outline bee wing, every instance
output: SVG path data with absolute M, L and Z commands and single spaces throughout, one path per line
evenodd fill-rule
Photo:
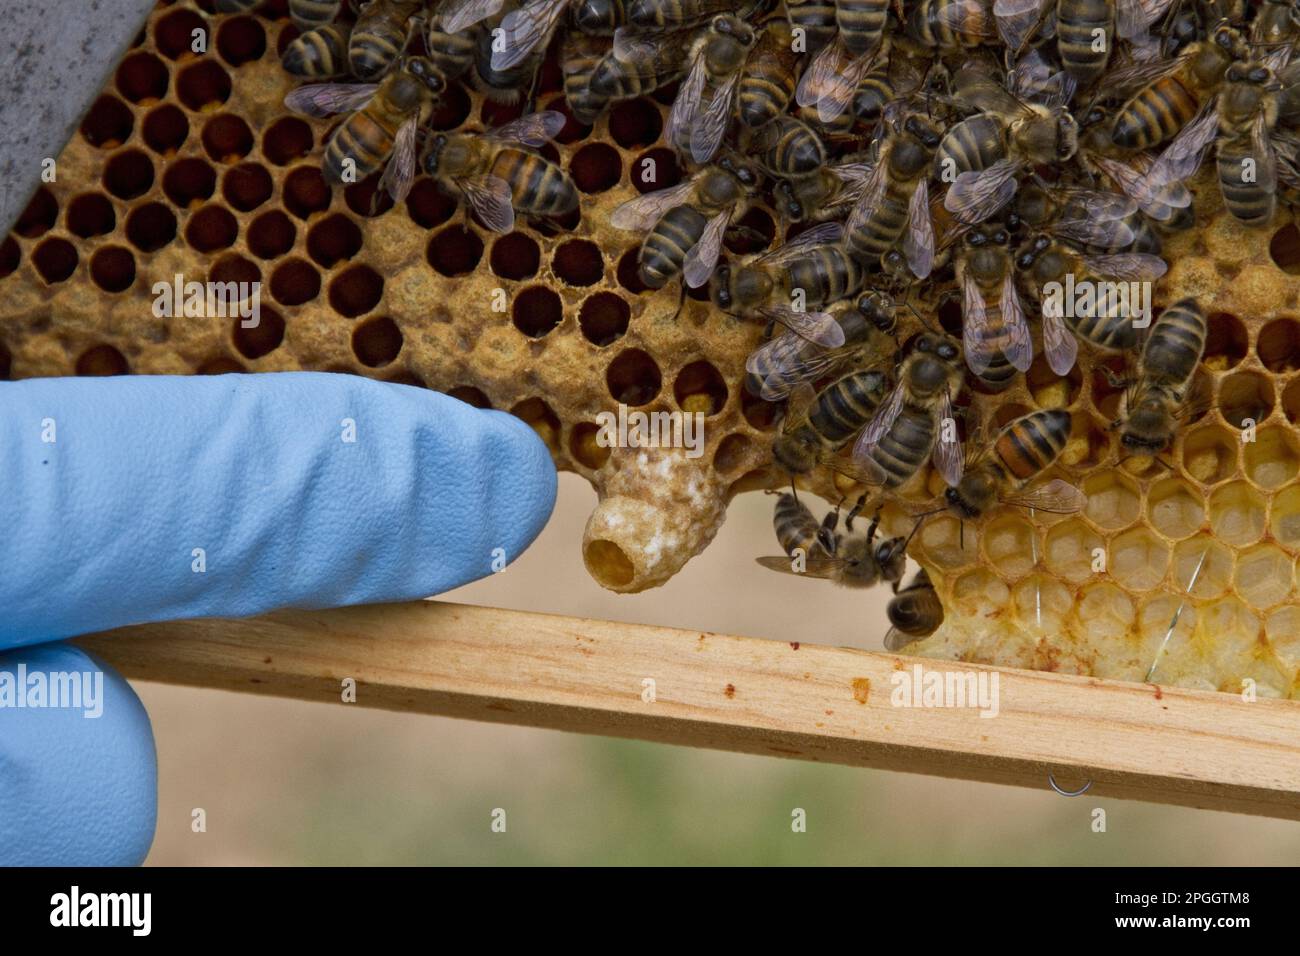
M 298 87 L 286 95 L 284 101 L 286 108 L 301 114 L 316 117 L 325 117 L 339 113 L 355 111 L 365 106 L 378 90 L 379 84 L 347 84 L 321 83 Z
M 795 570 L 793 558 L 787 555 L 765 556 L 756 558 L 757 563 L 768 569 L 783 573 L 820 579 L 830 579 L 835 572 L 844 566 L 845 560 L 838 558 L 810 555 L 804 558 L 804 571 Z
M 551 33 L 560 17 L 569 7 L 568 0 L 530 0 L 522 6 L 508 13 L 500 23 L 502 48 L 494 50 L 491 57 L 491 68 L 496 71 L 508 70 L 524 61 L 531 51 Z
M 796 335 L 824 348 L 830 349 L 842 347 L 845 341 L 843 329 L 830 313 L 816 311 L 810 312 L 801 312 L 784 305 L 768 305 L 759 309 L 759 314 L 780 324 Z
M 1193 195 L 1181 182 L 1162 182 L 1149 172 L 1150 166 L 1143 172 L 1126 163 L 1101 157 L 1094 157 L 1097 164 L 1123 191 L 1134 199 L 1145 214 L 1159 221 L 1167 221 L 1175 215 L 1175 211 L 1191 204 Z M 1133 161 L 1140 161 L 1140 156 L 1134 156 Z
M 1065 376 L 1073 367 L 1077 357 L 1078 343 L 1065 324 L 1059 305 L 1055 300 L 1049 300 L 1044 306 L 1042 313 L 1042 331 L 1045 356 L 1052 371 L 1059 376 Z
M 1262 62 L 1276 75 L 1286 67 L 1294 53 L 1294 46 L 1288 42 L 1263 55 Z M 1289 82 L 1283 84 L 1289 86 Z
M 540 147 L 553 138 L 563 129 L 566 121 L 563 114 L 554 110 L 547 110 L 523 116 L 488 132 L 485 137 L 504 145 L 521 145 L 533 148 Z
M 983 0 L 954 0 L 950 3 L 937 5 L 929 8 L 935 23 L 960 35 L 985 40 L 995 40 L 998 36 L 995 18 Z
M 689 72 L 680 87 L 671 109 L 664 135 L 665 140 L 675 149 L 684 141 L 695 121 L 698 112 L 706 78 L 705 57 L 698 55 Z
M 1179 132 L 1160 155 L 1148 175 L 1160 183 L 1174 183 L 1189 179 L 1200 166 L 1206 151 L 1214 140 L 1217 129 L 1217 113 L 1211 101 L 1200 113 Z
M 1129 246 L 1137 237 L 1131 226 L 1122 219 L 1088 218 L 1086 219 L 1060 219 L 1052 227 L 1052 231 L 1060 238 L 1086 245 L 1096 245 L 1115 248 Z
M 904 237 L 903 247 L 909 266 L 916 277 L 922 279 L 927 278 L 932 269 L 935 249 L 935 237 L 929 209 L 928 181 L 923 178 L 918 183 L 909 202 L 909 212 L 907 228 Z
M 1276 180 L 1275 150 L 1272 143 L 1265 113 L 1261 110 L 1257 115 L 1252 125 L 1251 132 L 1252 153 L 1257 158 L 1258 168 L 1256 172 L 1257 182 L 1273 184 Z
M 1155 281 L 1166 273 L 1168 266 L 1160 256 L 1140 253 L 1123 253 L 1112 255 L 1084 256 L 1083 260 L 1087 268 L 1102 277 L 1129 281 Z
M 446 0 L 440 12 L 442 20 L 442 31 L 449 34 L 458 34 L 481 21 L 495 15 L 503 4 L 503 0 Z
M 824 124 L 833 122 L 849 108 L 859 85 L 876 61 L 879 47 L 859 56 L 852 56 L 838 39 L 822 49 L 802 77 L 795 96 L 801 106 L 816 106 L 819 120 Z
M 684 261 L 683 274 L 687 285 L 692 288 L 698 288 L 707 284 L 715 268 L 722 249 L 723 239 L 731 217 L 730 211 L 724 211 L 714 216 L 706 225 L 698 242 L 688 251 Z
M 967 66 L 958 71 L 953 80 L 954 91 L 953 98 L 959 105 L 976 112 L 989 112 L 1012 118 L 1031 112 L 1026 103 L 1007 89 L 1000 80 L 975 67 Z
M 895 387 L 857 439 L 852 449 L 852 458 L 859 463 L 869 462 L 871 452 L 880 442 L 901 413 L 904 402 L 904 391 L 901 385 Z
M 640 33 L 634 28 L 626 25 L 616 28 L 613 38 L 612 51 L 617 60 L 626 62 L 652 59 L 656 53 L 656 35 Z
M 713 157 L 725 134 L 732 116 L 732 106 L 740 75 L 737 71 L 717 88 L 704 113 L 696 118 L 690 129 L 690 151 L 693 159 L 698 163 L 706 163 Z
M 506 181 L 493 175 L 458 180 L 457 183 L 468 204 L 484 226 L 494 232 L 505 233 L 512 229 L 514 222 L 511 189 Z
M 417 137 L 419 122 L 418 117 L 412 117 L 400 126 L 395 138 L 393 151 L 378 184 L 378 189 L 387 191 L 396 204 L 404 201 L 412 186 L 416 171 Z
M 749 357 L 746 370 L 760 378 L 760 397 L 767 401 L 775 402 L 785 398 L 797 387 L 814 381 L 838 366 L 852 349 L 810 349 L 808 340 L 793 332 L 787 331 L 767 343 Z M 771 370 L 762 376 L 757 370 L 764 367 Z
M 805 256 L 810 249 L 816 246 L 839 242 L 844 233 L 844 228 L 840 223 L 827 222 L 806 230 L 775 249 L 761 255 L 757 260 L 769 265 L 781 265 Z
M 818 52 L 801 76 L 795 90 L 795 102 L 802 107 L 812 107 L 817 105 L 824 91 L 834 83 L 837 71 L 841 68 L 847 55 L 837 38 L 835 42 L 829 43 Z
M 949 486 L 955 486 L 960 483 L 964 468 L 963 459 L 963 445 L 959 440 L 945 441 L 939 435 L 935 442 L 932 458 L 936 468 Z M 946 392 L 940 400 L 938 412 L 941 423 L 954 417 L 950 397 Z
M 1016 287 L 1016 276 L 1013 268 L 1008 268 L 1002 284 L 1001 309 L 1003 322 L 1007 329 L 1011 340 L 1006 352 L 1010 364 L 1021 372 L 1027 371 L 1032 363 L 1033 349 L 1031 336 Z
M 968 366 L 978 376 L 982 376 L 988 371 L 993 355 L 988 346 L 984 344 L 988 326 L 988 314 L 981 290 L 967 269 L 963 269 L 961 277 L 963 300 L 962 331 L 964 352 Z
M 911 644 L 922 639 L 923 635 L 911 635 L 891 626 L 884 637 L 884 646 L 887 651 L 894 652 L 899 652 Z
M 844 225 L 844 234 L 850 234 L 861 228 L 869 219 L 881 200 L 887 180 L 884 171 L 886 164 L 882 156 L 882 160 L 873 166 L 870 173 L 864 182 L 857 202 L 850 212 Z
M 1043 0 L 995 0 L 993 11 L 999 34 L 1010 51 L 1018 50 L 1023 46 L 1038 19 Z
M 1119 100 L 1124 99 L 1146 86 L 1180 68 L 1186 61 L 1187 54 L 1183 53 L 1171 59 L 1159 58 L 1138 60 L 1126 67 L 1107 72 L 1105 78 L 1105 93 L 1108 98 Z
M 960 219 L 969 223 L 982 222 L 1006 205 L 1013 197 L 1017 189 L 1016 175 L 1020 169 L 1020 162 L 1010 158 L 997 161 L 983 171 L 966 171 L 958 175 L 945 196 L 944 207 Z
M 999 496 L 1003 503 L 1050 513 L 1069 514 L 1081 511 L 1086 507 L 1088 498 L 1078 488 L 1061 479 L 1054 479 L 1026 493 Z
M 667 211 L 683 203 L 691 194 L 695 185 L 694 180 L 688 180 L 670 188 L 644 194 L 622 204 L 613 211 L 610 222 L 617 229 L 629 231 L 648 232 Z
M 1146 18 L 1146 10 L 1141 0 L 1116 0 L 1115 7 L 1115 15 L 1116 31 L 1121 38 L 1128 39 L 1145 34 L 1151 21 Z

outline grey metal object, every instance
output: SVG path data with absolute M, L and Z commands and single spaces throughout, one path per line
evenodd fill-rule
M 0 237 L 5 236 L 39 182 L 43 160 L 58 157 L 155 4 L 155 0 L 5 0 L 0 6 Z

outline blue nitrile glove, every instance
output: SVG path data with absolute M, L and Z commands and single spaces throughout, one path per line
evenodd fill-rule
M 423 598 L 487 575 L 500 555 L 511 561 L 539 534 L 553 507 L 557 479 L 547 449 L 526 424 L 504 413 L 481 411 L 435 392 L 339 374 L 285 373 L 249 375 L 28 380 L 0 387 L 0 864 L 136 864 L 144 859 L 151 843 L 156 813 L 156 768 L 150 721 L 123 678 L 68 644 L 31 645 L 127 624 L 204 616 L 244 616 L 286 607 L 311 608 Z M 89 719 L 84 709 L 5 706 L 5 673 L 12 696 L 20 663 L 27 672 L 102 672 L 102 717 Z

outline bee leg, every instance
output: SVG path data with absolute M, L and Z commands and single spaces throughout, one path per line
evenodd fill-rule
M 845 526 L 847 530 L 851 532 L 853 520 L 857 517 L 866 506 L 868 497 L 868 493 L 864 492 L 855 503 L 849 512 L 846 519 Z
M 1121 389 L 1127 388 L 1131 383 L 1128 379 L 1117 376 L 1112 369 L 1102 366 L 1102 370 L 1106 378 L 1108 383 L 1112 388 Z
M 881 509 L 878 507 L 868 528 L 867 536 L 868 546 L 874 541 L 880 521 Z
M 684 278 L 680 284 L 680 296 L 678 306 L 673 315 L 674 322 L 680 315 L 684 307 L 687 297 L 687 289 Z

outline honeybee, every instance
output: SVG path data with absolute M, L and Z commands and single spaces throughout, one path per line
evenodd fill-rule
M 977 520 L 998 504 L 1062 514 L 1078 512 L 1086 506 L 1086 498 L 1075 486 L 1056 478 L 1028 492 L 1023 490 L 1037 476 L 1053 464 L 1064 449 L 1071 432 L 1071 414 L 1063 409 L 1050 409 L 1031 412 L 1012 421 L 1001 430 L 991 443 L 970 462 L 959 483 L 944 490 L 945 507 L 960 520 Z
M 688 67 L 694 30 L 655 34 L 636 34 L 625 27 L 615 31 L 612 47 L 601 59 L 593 71 L 590 83 L 592 92 L 609 100 L 621 100 L 649 93 L 680 78 Z
M 454 35 L 458 34 L 483 21 L 496 16 L 504 5 L 504 0 L 445 0 L 438 9 L 439 16 L 442 21 L 442 30 Z
M 817 53 L 834 39 L 837 29 L 836 9 L 833 0 L 786 0 L 786 17 L 792 29 L 802 29 L 808 53 Z
M 285 98 L 285 105 L 291 110 L 316 117 L 353 112 L 331 135 L 326 147 L 322 171 L 328 183 L 359 181 L 385 165 L 379 188 L 388 192 L 395 202 L 403 201 L 414 180 L 419 126 L 426 121 L 447 81 L 427 58 L 413 57 L 404 60 L 378 84 L 314 84 L 293 89 Z
M 736 16 L 722 15 L 713 18 L 708 28 L 694 40 L 689 58 L 691 65 L 671 108 L 664 135 L 667 142 L 677 147 L 688 146 L 691 157 L 698 163 L 708 162 L 717 150 L 731 118 L 739 78 L 749 54 L 756 41 L 754 30 Z M 707 106 L 701 109 L 706 87 L 711 91 Z
M 546 158 L 527 150 L 540 147 L 564 128 L 564 115 L 555 111 L 544 111 L 525 116 L 482 134 L 440 134 L 434 137 L 424 158 L 423 168 L 447 193 L 460 196 L 488 229 L 502 234 L 513 229 L 516 210 L 530 217 L 561 217 L 577 208 L 579 200 L 576 187 L 564 171 Z
M 1171 0 L 1022 0 L 995 0 L 993 10 L 999 29 L 1010 51 L 1019 52 L 1048 17 L 1049 13 L 1054 13 L 1058 55 L 1064 70 L 1080 84 L 1088 84 L 1100 77 L 1108 64 L 1116 33 L 1125 40 L 1145 35 L 1151 24 L 1160 17 Z
M 1262 0 L 1251 26 L 1250 42 L 1256 46 L 1271 46 L 1284 43 L 1290 43 L 1300 37 L 1300 4 L 1293 0 Z
M 879 519 L 873 519 L 865 535 L 842 536 L 834 531 L 837 512 L 831 512 L 819 526 L 808 509 L 787 493 L 779 499 L 774 518 L 778 539 L 786 550 L 786 556 L 768 556 L 755 559 L 763 566 L 772 570 L 827 580 L 844 587 L 863 588 L 882 582 L 890 582 L 896 594 L 906 566 L 904 538 L 896 537 L 875 542 Z M 808 542 L 808 531 L 812 531 L 816 549 L 804 548 L 801 558 L 793 551 Z
M 1159 255 L 1161 239 L 1140 212 L 1133 198 L 1114 193 L 1074 187 L 1029 184 L 1019 190 L 1013 211 L 1008 217 L 1008 225 L 1015 229 L 1021 224 L 1066 242 L 1075 243 L 1095 252 L 1118 252 L 1126 250 Z
M 801 234 L 777 249 L 753 257 L 733 268 L 724 262 L 717 267 L 711 283 L 711 298 L 715 305 L 729 314 L 755 317 L 780 324 L 800 336 L 826 348 L 837 348 L 844 344 L 844 331 L 829 313 L 818 310 L 826 305 L 855 294 L 862 286 L 863 272 L 839 244 L 843 230 L 839 223 L 825 223 Z
M 823 122 L 830 122 L 847 110 L 852 104 L 858 85 L 881 55 L 887 51 L 884 32 L 891 0 L 836 0 L 835 6 L 838 29 L 834 40 L 819 51 L 801 78 L 796 94 L 796 102 L 805 107 L 816 106 L 819 117 Z
M 1162 276 L 1168 268 L 1159 256 L 1139 253 L 1125 253 L 1109 255 L 1084 255 L 1046 235 L 1039 235 L 1028 241 L 1017 256 L 1016 267 L 1039 291 L 1053 282 L 1064 288 L 1089 284 L 1095 289 L 1111 285 L 1115 281 L 1132 282 L 1136 281 L 1153 282 Z M 1099 302 L 1083 314 L 1072 308 L 1061 312 L 1058 298 L 1043 301 L 1042 320 L 1044 351 L 1050 367 L 1059 375 L 1065 375 L 1074 365 L 1078 345 L 1066 329 L 1097 347 L 1106 350 L 1128 350 L 1136 344 L 1137 338 L 1134 316 L 1112 307 L 1115 303 Z
M 996 20 L 988 0 L 920 0 L 907 12 L 906 35 L 921 46 L 947 53 L 954 53 L 996 41 L 999 37 Z
M 806 219 L 830 219 L 844 217 L 860 199 L 862 190 L 868 181 L 874 166 L 860 155 L 853 155 L 837 163 L 823 165 L 809 175 L 780 179 L 773 188 L 773 195 L 777 210 L 790 222 L 800 222 Z
M 961 357 L 959 344 L 949 336 L 923 333 L 917 339 L 913 349 L 900 367 L 898 383 L 855 442 L 852 459 L 872 477 L 864 483 L 898 488 L 913 477 L 928 457 L 932 457 L 937 471 L 951 487 L 959 482 L 963 472 L 962 446 L 953 434 L 951 440 L 939 440 L 945 422 L 952 422 L 952 398 L 962 382 Z
M 631 0 L 627 9 L 627 18 L 630 25 L 639 29 L 657 31 L 696 26 L 701 24 L 718 14 L 732 14 L 743 20 L 766 6 L 765 0 L 746 0 L 739 4 L 732 0 Z
M 610 221 L 615 228 L 647 233 L 639 255 L 640 277 L 650 288 L 660 288 L 681 272 L 688 287 L 697 288 L 709 282 L 719 258 L 725 234 L 731 222 L 742 216 L 759 184 L 758 172 L 747 164 L 727 155 L 679 185 L 640 196 L 621 205 L 613 211 Z
M 750 393 L 772 402 L 787 398 L 796 389 L 847 368 L 864 368 L 882 365 L 893 351 L 896 344 L 891 336 L 895 325 L 894 303 L 888 295 L 874 291 L 863 294 L 852 306 L 844 302 L 831 313 L 843 333 L 843 343 L 839 348 L 827 349 L 792 332 L 786 332 L 769 340 L 749 355 L 746 364 L 746 388 Z
M 1136 379 L 1126 397 L 1124 414 L 1111 426 L 1120 428 L 1120 444 L 1132 456 L 1155 457 L 1168 445 L 1184 412 L 1190 382 L 1204 352 L 1207 330 L 1204 313 L 1196 299 L 1186 298 L 1170 306 L 1157 318 L 1143 347 Z
M 593 88 L 592 79 L 607 45 L 602 38 L 592 36 L 579 31 L 569 31 L 564 37 L 561 54 L 561 65 L 565 95 L 570 111 L 578 122 L 588 125 L 592 124 L 608 104 L 608 97 L 600 94 Z
M 396 63 L 408 41 L 410 20 L 422 7 L 422 0 L 370 0 L 361 9 L 351 35 L 349 45 L 349 61 L 354 75 L 362 81 L 372 81 L 383 75 Z
M 963 343 L 967 365 L 976 376 L 994 388 L 1007 388 L 1017 371 L 1026 372 L 1032 363 L 1033 351 L 1029 330 L 1016 288 L 1016 273 L 1009 247 L 1010 235 L 1002 224 L 990 223 L 973 227 L 964 236 L 965 249 L 958 259 L 956 270 L 963 301 L 962 327 Z M 1057 353 L 1076 346 L 1069 335 L 1049 337 L 1046 325 L 1044 329 L 1045 347 L 1050 353 L 1049 363 L 1063 361 Z
M 747 138 L 746 151 L 766 172 L 776 177 L 789 178 L 806 176 L 814 173 L 824 165 L 827 157 L 825 147 L 820 137 L 805 123 L 791 116 L 783 114 L 762 127 Z
M 930 215 L 928 179 L 933 158 L 940 141 L 940 134 L 933 124 L 918 114 L 912 114 L 886 136 L 876 163 L 845 223 L 846 247 L 854 258 L 871 267 L 901 239 L 907 260 L 915 275 L 923 279 L 930 274 L 934 258 L 934 233 Z
M 820 466 L 826 466 L 860 483 L 870 483 L 874 478 L 856 462 L 839 456 L 838 452 L 864 428 L 876 412 L 888 388 L 888 379 L 882 370 L 868 370 L 847 374 L 815 394 L 810 387 L 804 386 L 793 395 L 781 431 L 773 441 L 773 456 L 775 463 L 794 478 L 808 474 Z
M 943 608 L 926 569 L 920 568 L 909 584 L 892 597 L 887 607 L 887 614 L 891 626 L 884 639 L 884 647 L 891 652 L 898 652 L 908 645 L 931 635 L 942 625 L 944 618 Z
M 774 19 L 765 24 L 749 56 L 739 82 L 738 95 L 738 110 L 741 121 L 745 126 L 756 129 L 784 114 L 794 94 L 796 70 L 801 56 L 796 51 L 792 29 L 788 21 L 783 19 Z
M 1224 87 L 1218 98 L 1218 135 L 1216 145 L 1217 173 L 1225 207 L 1237 220 L 1252 226 L 1264 225 L 1271 221 L 1275 209 L 1278 174 L 1275 145 L 1272 136 L 1278 120 L 1279 106 L 1277 93 L 1280 87 L 1271 69 L 1262 62 L 1235 62 L 1227 70 Z
M 281 58 L 282 67 L 291 74 L 316 79 L 329 79 L 350 74 L 350 65 L 348 61 L 348 44 L 351 31 L 350 23 L 327 24 L 327 25 L 302 33 L 287 45 Z
M 433 17 L 426 22 L 425 45 L 428 57 L 449 80 L 460 78 L 474 66 L 480 30 L 475 26 L 456 33 L 448 32 L 443 17 Z
M 500 24 L 501 36 L 499 44 L 492 49 L 491 65 L 495 71 L 506 71 L 521 63 L 536 51 L 544 51 L 563 14 L 571 9 L 582 18 L 580 28 L 585 32 L 611 34 L 624 22 L 624 9 L 622 0 L 530 0 L 507 14 Z
M 943 201 L 946 208 L 961 220 L 969 223 L 982 222 L 1005 206 L 1015 194 L 1018 174 L 1029 165 L 1066 162 L 1076 153 L 1078 126 L 1066 106 L 1073 93 L 1074 79 L 1059 73 L 1052 93 L 1045 95 L 1042 102 L 1031 102 L 1006 89 L 1000 82 L 972 68 L 963 68 L 955 77 L 955 98 L 960 105 L 981 111 L 953 126 L 943 138 L 934 163 L 941 179 L 952 183 Z
M 518 62 L 504 69 L 499 69 L 495 64 L 497 38 L 501 29 L 500 25 L 509 14 L 498 13 L 475 28 L 476 48 L 474 62 L 473 85 L 495 103 L 514 104 L 522 101 L 531 102 L 537 79 L 537 74 L 545 55 L 545 49 L 541 47 L 533 48 Z
M 298 29 L 304 33 L 328 25 L 334 21 L 342 5 L 342 0 L 289 0 L 289 11 L 292 21 Z

